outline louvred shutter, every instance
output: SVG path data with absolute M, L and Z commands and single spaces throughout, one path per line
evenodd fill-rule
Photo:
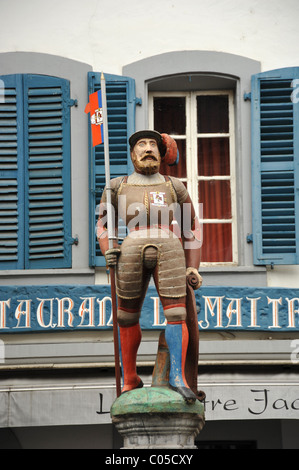
M 26 234 L 25 239 L 25 264 L 27 268 L 54 268 L 71 267 L 71 233 L 70 202 L 71 198 L 70 189 L 70 116 L 69 101 L 70 93 L 69 82 L 60 78 L 31 75 L 26 75 L 24 79 L 25 148 L 28 155 L 27 164 L 25 170 L 25 198 L 26 202 L 25 215 Z
M 19 130 L 23 119 L 22 104 L 22 79 L 21 75 L 0 76 L 0 269 L 19 269 L 23 267 L 23 258 L 22 253 L 24 232 L 23 223 L 23 170 L 22 166 L 23 134 Z
M 252 170 L 253 192 L 253 229 L 254 263 L 258 265 L 277 264 L 298 264 L 298 245 L 299 229 L 298 222 L 299 157 L 298 136 L 299 132 L 298 109 L 299 105 L 294 102 L 294 80 L 299 78 L 299 68 L 291 68 L 272 71 L 256 75 L 252 80 L 252 119 L 253 141 Z
M 132 78 L 105 74 L 106 84 L 107 106 L 109 138 L 110 166 L 110 172 L 111 178 L 128 174 L 132 169 L 128 139 L 135 129 L 135 108 L 136 104 L 135 91 L 135 82 Z M 90 231 L 91 235 L 90 246 L 90 264 L 93 266 L 105 266 L 105 260 L 100 251 L 95 235 L 95 227 L 98 215 L 96 209 L 97 206 L 100 202 L 105 183 L 104 145 L 99 145 L 93 148 L 90 140 L 90 188 L 91 192 L 90 197 L 90 216 L 93 226 Z M 88 95 L 101 89 L 101 73 L 90 72 L 88 75 L 88 82 L 89 84 Z

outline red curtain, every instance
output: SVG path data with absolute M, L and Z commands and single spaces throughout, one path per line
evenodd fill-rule
M 172 135 L 179 135 L 184 136 L 186 133 L 186 103 L 185 97 L 154 97 L 154 129 L 162 133 L 166 133 Z M 178 146 L 179 154 L 180 155 L 178 164 L 171 167 L 162 163 L 160 169 L 161 174 L 183 178 L 187 178 L 186 167 L 186 140 L 177 139 L 176 141 Z
M 231 223 L 220 224 L 212 224 L 208 223 L 203 225 L 203 238 L 202 255 L 201 262 L 220 263 L 225 263 L 232 262 L 232 242 Z
M 198 164 L 199 176 L 211 177 L 224 176 L 230 176 L 229 142 L 229 138 L 206 138 L 198 140 Z M 230 180 L 223 180 L 211 179 L 211 180 L 199 180 L 199 202 L 203 204 L 203 219 L 231 219 L 231 195 Z M 231 223 L 204 223 L 203 230 L 202 262 L 232 262 L 232 230 Z

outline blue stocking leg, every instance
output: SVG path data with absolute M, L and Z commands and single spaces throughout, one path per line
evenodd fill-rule
M 168 322 L 165 331 L 165 338 L 169 349 L 170 357 L 170 365 L 169 384 L 172 389 L 181 394 L 187 403 L 194 403 L 196 399 L 195 395 L 189 387 L 186 381 L 185 374 L 185 366 L 189 335 L 185 320 L 179 322 Z

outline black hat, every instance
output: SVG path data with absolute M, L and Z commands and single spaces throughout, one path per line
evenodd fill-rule
M 130 138 L 129 137 L 129 142 L 131 150 L 132 150 L 135 145 L 138 141 L 139 140 L 143 138 L 151 138 L 155 139 L 160 150 L 160 153 L 162 149 L 163 151 L 162 138 L 162 137 L 160 133 L 156 131 L 152 130 L 141 130 L 132 134 Z

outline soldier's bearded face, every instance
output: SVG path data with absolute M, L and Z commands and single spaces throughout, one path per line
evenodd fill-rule
M 138 141 L 135 145 L 131 154 L 133 164 L 136 172 L 148 175 L 154 174 L 158 172 L 160 167 L 161 159 L 160 152 L 156 140 L 152 139 L 144 138 Z

